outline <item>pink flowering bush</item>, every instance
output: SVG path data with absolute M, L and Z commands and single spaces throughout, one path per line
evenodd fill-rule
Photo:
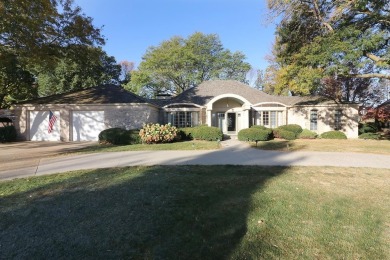
M 177 128 L 169 124 L 163 125 L 161 125 L 157 123 L 155 124 L 150 123 L 148 124 L 144 124 L 142 129 L 140 130 L 139 134 L 143 143 L 151 144 L 154 143 L 161 143 L 172 142 L 175 138 L 177 134 Z

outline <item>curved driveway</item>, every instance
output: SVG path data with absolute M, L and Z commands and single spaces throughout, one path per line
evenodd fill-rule
M 267 151 L 251 148 L 247 145 L 237 141 L 230 140 L 223 142 L 223 149 L 203 151 L 199 150 L 185 151 L 138 151 L 114 152 L 71 155 L 45 158 L 40 159 L 34 166 L 25 167 L 17 169 L 12 169 L 4 171 L 0 170 L 0 179 L 10 179 L 14 178 L 63 172 L 75 170 L 101 168 L 130 166 L 145 165 L 220 165 L 224 164 L 237 165 L 256 165 L 279 166 L 325 166 L 348 167 L 364 167 L 390 169 L 390 155 L 351 153 L 311 152 L 289 152 Z

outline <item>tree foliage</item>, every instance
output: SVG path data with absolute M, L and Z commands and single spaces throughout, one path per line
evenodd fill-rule
M 308 95 L 317 94 L 325 89 L 331 77 L 334 82 L 330 85 L 337 81 L 348 92 L 352 83 L 371 85 L 373 79 L 389 79 L 390 59 L 389 45 L 390 35 L 390 2 L 386 0 L 360 0 L 340 1 L 318 0 L 268 0 L 268 5 L 272 13 L 281 18 L 280 22 L 277 27 L 277 35 L 274 47 L 275 62 L 278 68 L 274 86 L 276 93 L 281 93 L 287 90 L 294 94 Z M 344 93 L 344 99 L 349 95 Z
M 44 96 L 76 90 L 77 90 L 101 84 L 114 83 L 119 83 L 120 69 L 121 71 L 120 65 L 116 64 L 115 58 L 106 54 L 101 48 L 85 46 L 77 46 L 78 53 L 77 56 L 69 55 L 70 52 L 62 58 L 51 68 L 47 68 L 37 73 L 38 93 L 40 96 Z
M 234 79 L 245 83 L 246 73 L 250 70 L 250 65 L 244 61 L 245 55 L 240 52 L 232 52 L 224 48 L 218 36 L 214 34 L 203 34 L 198 32 L 193 34 L 186 39 L 177 36 L 163 42 L 157 47 L 150 47 L 144 55 L 138 71 L 133 71 L 131 81 L 126 87 L 132 90 L 137 91 L 142 94 L 154 96 L 160 92 L 169 92 L 175 94 L 180 93 L 187 89 L 195 86 L 206 80 L 217 79 Z
M 6 107 L 17 101 L 35 97 L 39 94 L 52 94 L 72 89 L 85 87 L 87 82 L 100 84 L 106 81 L 108 77 L 115 75 L 118 68 L 113 57 L 109 57 L 99 47 L 105 43 L 101 31 L 92 24 L 92 18 L 84 15 L 79 7 L 74 5 L 72 0 L 36 0 L 32 1 L 18 0 L 2 0 L 0 4 L 0 86 L 1 90 L 0 99 L 0 107 Z

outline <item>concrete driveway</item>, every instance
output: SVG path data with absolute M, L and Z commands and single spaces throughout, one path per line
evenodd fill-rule
M 13 143 L 0 143 L 0 173 L 12 170 L 16 170 L 25 168 L 36 167 L 43 158 L 47 158 L 59 155 L 65 155 L 71 152 L 82 148 L 91 145 L 96 144 L 96 142 L 17 142 Z M 1 173 L 0 178 L 1 180 Z
M 73 150 L 76 150 L 95 143 L 73 143 L 29 142 L 13 144 L 0 145 L 0 162 L 2 166 L 0 170 L 0 179 L 7 179 L 64 172 L 73 170 L 144 165 L 220 165 L 224 164 L 239 165 L 297 166 L 324 166 L 347 167 L 365 167 L 386 169 L 386 172 L 390 172 L 390 155 L 351 153 L 309 152 L 286 152 L 258 150 L 250 147 L 246 144 L 234 140 L 222 141 L 222 149 L 205 151 L 196 150 L 188 151 L 142 151 L 114 152 L 58 156 L 52 157 L 52 155 L 66 154 Z

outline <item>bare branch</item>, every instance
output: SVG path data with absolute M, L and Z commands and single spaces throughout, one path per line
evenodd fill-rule
M 388 60 L 381 58 L 371 53 L 364 53 L 365 56 L 377 63 L 381 62 L 385 62 L 388 61 Z
M 390 79 L 390 75 L 386 74 L 376 73 L 368 73 L 366 74 L 351 74 L 347 75 L 347 77 L 354 78 L 377 78 L 386 79 Z

